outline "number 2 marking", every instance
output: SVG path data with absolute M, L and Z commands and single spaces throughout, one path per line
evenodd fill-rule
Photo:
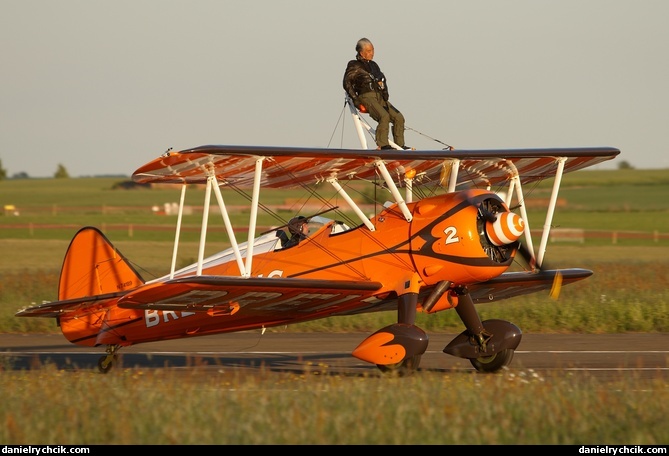
M 445 243 L 446 245 L 459 242 L 459 239 L 457 235 L 457 229 L 453 226 L 449 226 L 444 229 L 444 233 L 446 236 Z

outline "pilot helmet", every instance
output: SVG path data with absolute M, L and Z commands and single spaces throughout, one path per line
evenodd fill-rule
M 302 232 L 301 228 L 303 224 L 308 223 L 308 221 L 306 217 L 302 216 L 298 216 L 291 219 L 288 224 L 288 228 L 291 234 L 301 234 Z

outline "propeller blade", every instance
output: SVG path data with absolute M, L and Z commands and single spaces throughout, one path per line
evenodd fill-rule
M 561 288 L 562 282 L 562 274 L 558 271 L 554 279 L 552 287 L 550 293 L 550 297 L 555 300 L 557 300 L 559 296 Z
M 547 270 L 552 269 L 544 262 L 541 267 L 537 267 L 535 258 L 531 254 L 528 248 L 523 244 L 519 244 L 518 249 L 518 253 L 523 259 L 531 269 L 532 271 L 536 271 Z M 552 299 L 557 300 L 559 297 L 563 280 L 561 272 L 557 271 L 554 278 L 549 295 Z
M 536 258 L 534 256 L 529 250 L 525 244 L 520 243 L 517 250 L 519 255 L 521 256 L 529 268 L 533 271 L 537 270 Z

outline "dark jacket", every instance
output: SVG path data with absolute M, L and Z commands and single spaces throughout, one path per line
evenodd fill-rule
M 388 100 L 389 94 L 384 74 L 381 71 L 377 63 L 371 60 L 365 60 L 357 53 L 356 60 L 348 61 L 343 80 L 343 88 L 351 98 L 357 104 L 356 100 L 358 96 L 366 92 L 375 91 L 381 94 L 384 100 Z

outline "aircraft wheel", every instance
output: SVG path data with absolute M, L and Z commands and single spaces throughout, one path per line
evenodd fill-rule
M 481 357 L 474 359 L 470 359 L 471 363 L 476 370 L 481 372 L 490 373 L 495 372 L 510 364 L 513 358 L 514 350 L 512 349 L 505 349 L 491 356 L 485 357 Z
M 98 368 L 100 372 L 105 374 L 109 372 L 113 366 L 113 365 L 116 360 L 116 356 L 112 356 L 107 355 L 100 357 L 98 361 Z
M 380 371 L 386 374 L 392 375 L 405 376 L 410 375 L 418 369 L 421 359 L 421 355 L 415 355 L 415 356 L 407 358 L 400 362 L 395 364 L 385 365 L 377 365 Z

